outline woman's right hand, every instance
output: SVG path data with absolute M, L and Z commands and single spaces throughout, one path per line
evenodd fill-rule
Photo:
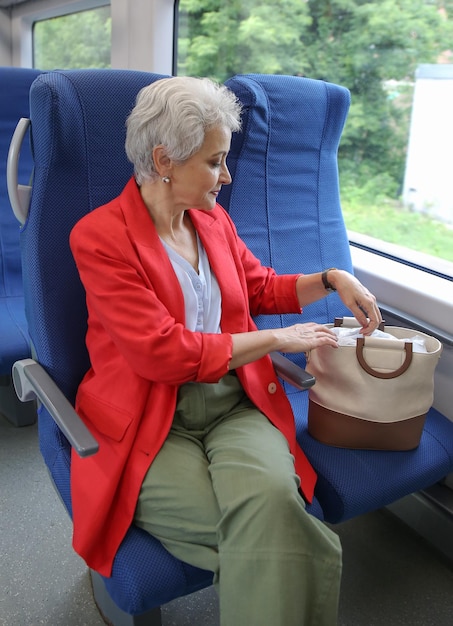
M 311 322 L 307 323 L 299 323 L 285 328 L 277 329 L 274 331 L 278 336 L 282 344 L 276 350 L 289 353 L 294 353 L 305 352 L 325 345 L 329 345 L 334 348 L 338 347 L 338 337 L 332 330 L 321 324 Z
M 273 351 L 280 351 L 290 353 L 297 353 L 306 352 L 324 345 L 329 345 L 334 348 L 338 346 L 338 340 L 336 334 L 326 326 L 312 322 L 300 323 L 284 328 L 262 330 L 236 334 L 232 334 L 233 346 L 233 353 L 229 366 L 230 370 L 239 367 L 256 360 Z

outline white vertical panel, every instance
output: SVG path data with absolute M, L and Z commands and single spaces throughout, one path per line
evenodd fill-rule
M 173 46 L 173 22 L 174 0 L 111 0 L 112 28 L 112 68 L 121 68 L 148 71 L 165 74 L 172 74 Z
M 418 68 L 415 88 L 403 196 L 404 204 L 418 211 L 445 222 L 453 223 L 453 202 L 452 183 L 453 161 L 452 153 L 453 137 L 453 65 L 422 65 Z
M 12 63 L 12 54 L 11 31 L 11 22 L 10 17 L 7 11 L 0 9 L 0 66 L 10 66 Z

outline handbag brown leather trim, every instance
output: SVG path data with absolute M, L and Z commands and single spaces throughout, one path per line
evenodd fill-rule
M 357 418 L 330 410 L 309 399 L 308 424 L 308 431 L 311 436 L 322 443 L 338 447 L 377 450 L 410 450 L 416 448 L 419 444 L 424 425 L 426 414 L 395 422 L 376 422 Z
M 357 339 L 356 346 L 356 351 L 357 359 L 362 369 L 372 376 L 382 379 L 389 379 L 396 378 L 407 371 L 412 361 L 413 350 L 413 346 L 411 342 L 404 343 L 405 359 L 402 365 L 397 369 L 392 372 L 382 372 L 375 370 L 369 366 L 365 359 L 364 355 L 365 339 L 361 337 Z

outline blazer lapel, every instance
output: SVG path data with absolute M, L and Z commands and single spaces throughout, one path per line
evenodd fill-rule
M 137 252 L 144 271 L 148 277 L 157 295 L 177 321 L 184 324 L 185 318 L 184 297 L 179 282 L 168 257 L 160 240 L 149 213 L 141 197 L 136 181 L 132 178 L 126 186 L 120 197 L 120 204 L 130 239 Z
M 211 268 L 218 281 L 222 296 L 222 308 L 221 327 L 223 332 L 239 332 L 240 329 L 247 330 L 248 310 L 246 287 L 242 285 L 238 273 L 239 269 L 236 264 L 230 244 L 227 239 L 222 222 L 212 213 L 202 211 L 192 210 L 190 215 L 208 256 Z

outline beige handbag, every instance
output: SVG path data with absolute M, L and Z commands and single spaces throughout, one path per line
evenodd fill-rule
M 336 349 L 326 346 L 311 351 L 307 356 L 306 370 L 316 377 L 316 382 L 309 392 L 308 432 L 316 439 L 326 444 L 341 447 L 388 450 L 408 450 L 417 447 L 422 433 L 426 414 L 433 402 L 434 372 L 442 351 L 442 345 L 437 339 L 419 331 L 387 325 L 383 330 L 394 338 L 360 337 L 351 345 L 341 345 Z M 341 318 L 328 326 L 359 327 L 354 318 Z M 417 346 L 421 343 L 423 352 Z

